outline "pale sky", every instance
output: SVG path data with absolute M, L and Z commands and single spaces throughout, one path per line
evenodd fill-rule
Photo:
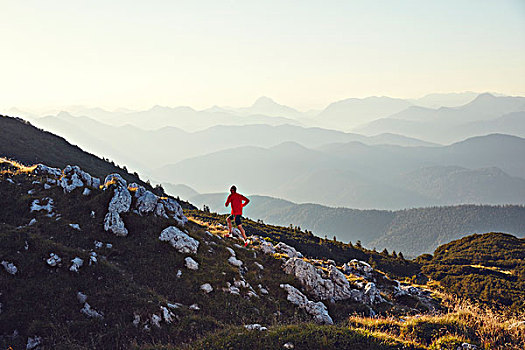
M 77 104 L 110 108 L 148 108 L 154 105 L 178 106 L 187 105 L 200 110 L 214 105 L 249 106 L 259 96 L 266 95 L 281 103 L 303 110 L 325 107 L 328 103 L 349 97 L 388 96 L 414 99 L 433 92 L 491 91 L 514 95 L 525 95 L 525 0 L 481 0 L 313 1 L 309 0 L 291 1 L 243 1 L 107 0 L 0 0 L 0 108 L 48 108 Z

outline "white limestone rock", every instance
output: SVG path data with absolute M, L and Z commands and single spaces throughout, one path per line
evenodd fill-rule
M 38 349 L 41 344 L 42 346 L 42 338 L 38 336 L 33 336 L 35 337 L 28 337 L 28 339 L 26 345 L 26 350 L 31 350 Z
M 108 211 L 104 219 L 104 230 L 112 232 L 118 236 L 126 236 L 128 232 L 120 215 L 122 213 L 128 212 L 130 210 L 131 202 L 131 195 L 127 188 L 125 180 L 118 174 L 111 174 L 106 177 L 105 182 L 105 187 L 107 188 L 114 184 L 114 194 L 109 204 Z
M 81 229 L 79 225 L 80 224 L 69 224 L 69 226 L 76 230 L 79 230 L 80 232 Z
M 54 253 L 50 253 L 50 256 L 46 261 L 48 265 L 54 267 L 58 265 L 62 260 L 58 255 Z
M 32 189 L 28 191 L 27 194 L 32 195 L 37 192 L 33 189 Z
M 95 252 L 90 252 L 90 257 L 89 264 L 90 266 L 96 264 L 98 262 L 97 257 L 97 253 Z
M 188 254 L 196 254 L 199 246 L 199 241 L 191 237 L 174 226 L 170 226 L 162 231 L 159 237 L 160 240 L 169 242 L 178 252 Z
M 43 185 L 43 186 L 45 190 L 48 190 L 52 187 L 50 185 L 46 183 L 46 184 Z
M 206 283 L 200 286 L 200 288 L 201 290 L 207 294 L 208 294 L 213 291 L 213 287 L 208 283 Z
M 161 306 L 161 309 L 164 320 L 168 323 L 172 323 L 175 316 L 169 309 L 163 306 Z
M 86 295 L 83 293 L 79 291 L 78 293 L 77 291 L 77 300 L 82 304 L 86 303 L 87 299 L 87 295 Z
M 73 263 L 71 267 L 70 266 L 70 271 L 77 272 L 78 274 L 80 266 L 83 266 L 84 260 L 78 257 L 75 257 L 71 262 Z
M 313 316 L 315 321 L 320 324 L 333 324 L 333 320 L 329 315 L 326 306 L 321 302 L 315 302 L 308 300 L 308 298 L 297 289 L 289 284 L 281 284 L 280 287 L 284 289 L 288 292 L 287 300 L 297 306 L 306 310 L 306 312 Z
M 83 196 L 87 196 L 91 194 L 91 190 L 90 189 L 86 187 L 85 189 L 84 187 L 84 190 L 82 194 Z
M 265 267 L 261 264 L 257 262 L 254 262 L 255 265 L 261 270 L 265 269 L 263 268 Z
M 243 262 L 235 257 L 236 256 L 231 256 L 228 260 L 228 262 L 232 265 L 237 267 L 241 267 L 243 264 Z
M 61 169 L 49 167 L 39 163 L 33 172 L 39 175 L 49 175 L 58 178 L 62 176 L 62 172 Z
M 247 324 L 249 325 L 244 325 L 244 328 L 248 330 L 265 331 L 267 331 L 267 327 L 262 326 L 259 324 Z
M 235 257 L 236 255 L 235 251 L 231 248 L 230 247 L 226 247 L 226 248 L 230 253 L 231 256 Z
M 260 249 L 266 254 L 273 254 L 276 252 L 275 248 L 271 243 L 266 241 L 267 240 L 261 240 L 260 245 Z
M 282 242 L 280 242 L 274 247 L 277 252 L 287 255 L 290 258 L 299 258 L 303 257 L 302 253 L 299 252 L 294 248 Z
M 373 282 L 368 282 L 364 289 L 364 302 L 367 304 L 375 304 L 383 302 L 385 302 L 385 299 L 380 295 L 380 291 L 379 290 Z
M 48 212 L 48 214 L 51 214 L 53 209 L 54 202 L 52 198 L 46 197 L 41 200 L 36 199 L 32 202 L 31 207 L 31 212 L 37 211 L 41 211 L 43 210 Z M 42 203 L 46 203 L 45 205 Z
M 4 268 L 6 272 L 12 275 L 14 275 L 18 272 L 18 268 L 12 263 L 7 261 L 2 261 L 1 264 Z
M 189 309 L 195 311 L 199 311 L 200 309 L 200 308 L 197 304 L 193 304 L 189 306 Z
M 137 199 L 135 207 L 141 215 L 154 212 L 157 206 L 158 201 L 159 197 L 154 194 L 150 191 L 144 191 L 144 193 L 140 196 Z M 138 193 L 140 193 L 138 190 L 135 194 L 136 197 Z
M 199 266 L 199 265 L 195 260 L 190 257 L 186 257 L 185 260 L 185 264 L 186 268 L 187 268 L 191 270 L 198 270 Z
M 160 323 L 162 320 L 162 319 L 159 315 L 153 314 L 151 318 L 151 320 L 152 324 L 158 328 L 162 327 L 161 326 Z
M 99 312 L 92 308 L 91 307 L 86 301 L 84 304 L 84 307 L 79 311 L 83 314 L 90 318 L 101 319 L 103 319 L 103 314 Z

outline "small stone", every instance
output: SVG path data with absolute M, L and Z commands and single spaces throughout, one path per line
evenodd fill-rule
M 27 194 L 32 195 L 36 192 L 34 189 L 32 189 L 28 191 Z
M 94 240 L 96 241 L 94 241 L 95 248 L 99 249 L 103 247 L 103 243 L 99 241 Z
M 96 213 L 94 212 L 96 211 L 91 211 L 90 216 L 91 218 L 95 218 Z
M 69 224 L 69 226 L 76 230 L 80 230 L 79 231 L 81 230 L 79 224 Z
M 174 226 L 170 226 L 162 231 L 159 237 L 160 240 L 169 242 L 175 249 L 181 253 L 189 253 L 196 254 L 199 246 L 199 241 L 191 237 Z
M 90 189 L 86 187 L 83 192 L 82 195 L 87 196 L 91 194 L 91 190 Z
M 47 184 L 43 184 L 45 185 L 43 186 L 45 190 L 48 190 L 52 187 L 50 185 L 46 183 Z
M 163 306 L 161 306 L 161 310 L 165 321 L 168 323 L 172 323 L 175 316 L 171 311 L 167 308 Z
M 14 275 L 16 274 L 18 270 L 16 266 L 12 263 L 6 261 L 2 261 L 1 264 L 9 274 Z
M 185 260 L 185 264 L 188 269 L 193 270 L 198 270 L 199 266 L 199 265 L 195 260 L 190 257 L 186 257 Z
M 262 326 L 259 324 L 247 324 L 249 325 L 244 325 L 244 328 L 248 330 L 266 331 L 267 329 L 267 327 Z
M 289 342 L 288 342 L 284 344 L 283 347 L 285 349 L 294 349 L 295 347 L 293 343 Z
M 261 264 L 257 262 L 254 262 L 254 263 L 259 269 L 263 270 L 264 268 L 265 267 Z
M 226 247 L 226 249 L 230 252 L 231 256 L 235 257 L 236 255 L 235 251 L 231 248 L 230 247 Z
M 202 290 L 207 294 L 213 291 L 213 287 L 208 283 L 206 283 L 200 286 L 201 291 Z
M 243 262 L 235 257 L 233 256 L 231 256 L 228 260 L 229 263 L 234 266 L 239 267 L 243 265 Z
M 26 350 L 32 350 L 38 348 L 42 343 L 42 338 L 38 336 L 33 336 L 35 337 L 28 337 L 28 340 L 26 346 Z
M 189 306 L 189 309 L 195 311 L 201 310 L 200 309 L 200 308 L 197 304 L 193 304 Z
M 161 328 L 160 323 L 162 319 L 161 317 L 155 314 L 153 314 L 151 318 L 151 321 L 157 328 Z
M 86 295 L 79 291 L 78 293 L 77 291 L 77 300 L 82 304 L 86 303 L 87 299 L 87 295 Z
M 167 303 L 167 306 L 172 309 L 178 309 L 184 306 L 182 305 L 184 304 L 178 303 Z
M 34 225 L 37 221 L 34 217 L 29 223 L 28 226 L 30 226 Z
M 50 258 L 47 259 L 47 264 L 50 266 L 54 267 L 62 261 L 60 257 L 54 253 L 50 253 Z
M 176 276 L 177 278 L 181 278 L 182 274 L 182 271 L 179 269 L 177 272 Z
M 92 318 L 103 319 L 103 315 L 95 310 L 91 308 L 91 306 L 86 302 L 85 304 L 84 302 L 84 307 L 79 311 L 90 318 Z
M 106 248 L 111 249 L 113 246 L 111 243 L 106 243 Z
M 84 260 L 78 257 L 75 257 L 71 262 L 73 263 L 71 267 L 70 266 L 70 271 L 77 272 L 78 274 L 79 269 L 83 264 Z
M 136 327 L 138 327 L 140 323 L 140 315 L 139 315 L 135 313 L 134 314 L 133 325 Z

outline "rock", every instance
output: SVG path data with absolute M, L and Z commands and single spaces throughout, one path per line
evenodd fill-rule
M 236 256 L 231 256 L 228 260 L 228 262 L 232 265 L 237 267 L 241 267 L 243 264 L 243 262 L 235 257 Z
M 28 226 L 30 226 L 34 225 L 37 221 L 34 217 L 33 220 L 32 218 L 28 224 Z
M 208 283 L 206 283 L 202 285 L 201 284 L 200 289 L 203 291 L 207 294 L 213 291 L 213 287 Z
M 263 268 L 265 267 L 261 264 L 257 262 L 254 262 L 255 265 L 261 270 L 265 269 Z
M 174 309 L 178 309 L 184 306 L 182 305 L 184 304 L 178 303 L 167 303 L 168 308 Z
M 50 256 L 46 261 L 48 265 L 54 267 L 58 265 L 62 260 L 59 256 L 54 253 L 50 253 Z
M 463 342 L 461 346 L 456 349 L 461 350 L 476 350 L 478 346 L 471 344 Z
M 381 302 L 385 302 L 384 298 L 380 295 L 380 291 L 379 290 L 373 282 L 369 282 L 365 287 L 364 292 L 364 302 L 367 304 L 376 304 Z
M 90 216 L 91 218 L 95 218 L 96 213 L 94 212 L 96 211 L 91 211 Z
M 199 241 L 191 237 L 174 226 L 170 226 L 162 231 L 159 237 L 160 240 L 169 242 L 178 252 L 183 253 L 189 253 L 196 254 L 199 246 Z
M 103 247 L 103 243 L 99 241 L 94 240 L 96 241 L 94 241 L 95 248 L 99 249 Z
M 28 338 L 26 346 L 26 350 L 30 350 L 37 349 L 42 343 L 42 338 L 38 336 L 33 336 L 35 337 L 28 337 Z
M 84 307 L 79 311 L 88 317 L 90 318 L 103 319 L 103 314 L 100 313 L 94 309 L 92 309 L 90 305 L 86 302 L 84 303 Z
M 42 164 L 38 164 L 34 171 L 36 174 L 43 175 L 49 175 L 58 178 L 62 176 L 62 172 L 61 170 L 57 168 L 53 168 L 46 166 Z
M 32 195 L 36 193 L 37 192 L 33 189 L 32 189 L 28 191 L 27 194 Z
M 175 199 L 167 197 L 169 198 L 161 198 L 157 207 L 156 211 L 158 211 L 161 205 L 168 217 L 175 219 L 174 220 L 181 226 L 183 226 L 189 221 L 183 213 L 183 209 Z
M 27 241 L 28 240 L 25 241 L 24 250 L 28 251 L 27 250 L 29 249 L 29 245 Z
M 321 302 L 314 302 L 307 299 L 307 297 L 294 287 L 288 284 L 281 284 L 280 287 L 284 289 L 288 292 L 287 300 L 293 304 L 297 306 L 306 310 L 306 312 L 313 316 L 315 321 L 320 324 L 333 324 L 333 321 L 329 315 L 326 306 Z
M 106 248 L 111 249 L 113 246 L 111 243 L 106 243 Z
M 261 293 L 261 294 L 265 294 L 265 295 L 269 294 L 268 290 L 265 288 L 260 284 L 259 283 L 258 287 Z
M 87 299 L 87 295 L 86 295 L 79 291 L 78 293 L 77 291 L 77 300 L 82 304 L 86 303 Z
M 5 267 L 6 272 L 12 275 L 15 275 L 18 271 L 17 267 L 12 263 L 11 262 L 3 261 L 2 260 L 1 265 Z
M 89 184 L 86 180 L 86 186 L 91 186 L 91 176 L 88 174 L 83 172 L 78 166 L 71 166 L 69 165 L 64 168 L 63 175 L 60 180 L 59 184 L 64 190 L 64 192 L 69 193 L 75 189 L 84 186 L 84 182 L 81 180 L 85 177 L 87 181 L 89 178 Z M 84 176 L 85 173 L 87 176 Z
M 177 278 L 181 278 L 182 274 L 182 271 L 179 269 L 177 272 L 176 276 Z
M 226 249 L 230 252 L 231 256 L 235 257 L 236 255 L 235 251 L 231 248 L 230 247 L 226 247 Z
M 283 343 L 283 348 L 286 349 L 294 349 L 295 347 L 293 343 L 289 342 L 288 342 L 284 344 Z
M 302 256 L 303 255 L 294 248 L 282 242 L 280 242 L 274 247 L 276 252 L 287 255 L 290 258 L 301 258 Z
M 249 325 L 244 325 L 244 328 L 248 330 L 266 331 L 267 331 L 267 327 L 262 326 L 259 324 L 247 324 Z
M 354 259 L 349 262 L 343 265 L 343 270 L 347 273 L 351 273 L 360 276 L 368 277 L 369 278 L 374 269 L 367 263 L 363 261 L 360 261 L 356 259 Z
M 104 228 L 106 231 L 110 231 L 119 236 L 126 236 L 128 233 L 120 214 L 129 211 L 131 204 L 131 195 L 127 188 L 125 180 L 118 174 L 111 174 L 106 177 L 104 186 L 107 188 L 115 183 L 114 194 L 109 204 L 108 211 L 104 219 Z
M 200 309 L 200 308 L 197 304 L 193 304 L 189 306 L 189 309 L 195 311 L 201 310 Z
M 71 226 L 72 228 L 80 231 L 81 230 L 79 224 L 69 224 L 70 228 Z
M 159 197 L 154 194 L 150 191 L 144 191 L 141 196 L 138 197 L 136 203 L 135 207 L 138 211 L 140 215 L 144 215 L 145 214 L 154 212 L 156 209 L 159 198 Z M 138 190 L 135 194 L 137 195 L 139 193 Z
M 135 313 L 134 314 L 133 325 L 136 327 L 138 327 L 140 323 L 140 315 L 139 315 Z
M 199 265 L 195 260 L 190 257 L 186 257 L 185 260 L 185 265 L 188 269 L 193 270 L 198 270 L 199 266 Z
M 175 316 L 172 312 L 165 307 L 163 306 L 161 306 L 161 309 L 165 322 L 170 323 L 172 323 Z
M 52 187 L 50 185 L 46 183 L 46 184 L 43 185 L 43 186 L 45 190 L 48 190 Z
M 84 260 L 78 257 L 75 257 L 71 262 L 73 263 L 71 267 L 70 266 L 70 271 L 77 272 L 77 273 L 79 272 L 79 268 L 83 265 Z
M 275 249 L 275 248 L 271 243 L 261 239 L 260 248 L 265 254 L 274 254 L 276 250 Z
M 232 234 L 233 236 L 238 238 L 243 239 L 241 231 L 237 228 L 232 228 Z
M 159 316 L 155 314 L 153 314 L 151 318 L 151 320 L 152 324 L 156 326 L 158 328 L 162 327 L 160 325 L 161 320 L 162 322 L 162 318 Z
M 87 196 L 91 194 L 91 190 L 90 189 L 86 187 L 83 192 L 82 195 Z
M 49 214 L 52 212 L 54 203 L 53 199 L 47 197 L 43 199 L 42 198 L 42 202 L 41 201 L 37 199 L 32 202 L 31 207 L 31 212 L 36 211 L 40 211 L 44 210 L 48 212 Z M 48 203 L 46 205 L 40 204 L 44 201 Z
M 96 264 L 98 262 L 97 259 L 97 253 L 95 252 L 90 252 L 90 256 L 89 265 L 91 266 L 92 264 Z

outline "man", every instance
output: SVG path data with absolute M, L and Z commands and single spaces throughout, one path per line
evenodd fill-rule
M 231 204 L 231 215 L 227 219 L 228 226 L 229 230 L 229 235 L 231 238 L 232 230 L 232 219 L 234 220 L 243 237 L 246 246 L 248 245 L 248 241 L 244 230 L 242 226 L 242 208 L 250 202 L 247 198 L 240 194 L 236 192 L 236 186 L 232 185 L 230 189 L 230 193 L 225 204 L 226 207 Z

